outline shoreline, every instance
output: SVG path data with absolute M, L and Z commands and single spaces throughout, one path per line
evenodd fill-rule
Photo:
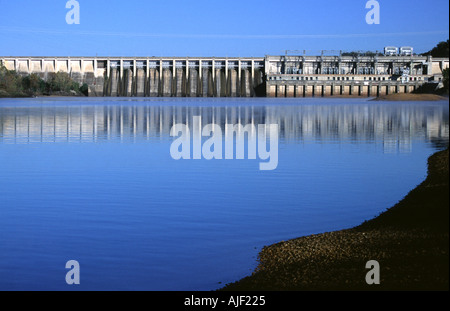
M 376 217 L 353 228 L 301 237 L 266 246 L 260 252 L 258 258 L 258 266 L 252 274 L 236 282 L 225 285 L 220 291 L 302 291 L 319 290 L 323 291 L 334 290 L 340 291 L 351 290 L 449 290 L 449 175 L 449 148 L 445 150 L 437 152 L 428 158 L 428 175 L 424 181 L 411 191 L 399 202 Z M 366 274 L 369 270 L 364 267 L 369 260 L 377 260 L 380 265 L 380 285 L 368 285 L 365 281 Z
M 45 94 L 37 94 L 18 96 L 0 96 L 0 99 L 24 99 L 43 98 L 61 97 L 66 98 L 88 98 L 90 97 L 83 95 L 85 94 L 77 94 L 61 93 L 59 94 L 57 93 L 49 95 Z
M 438 101 L 449 100 L 448 95 L 442 96 L 437 94 L 427 93 L 420 94 L 410 93 L 396 93 L 372 98 L 370 101 Z M 80 98 L 111 98 L 106 96 L 87 96 L 83 94 L 79 93 L 61 92 L 57 92 L 52 94 L 25 94 L 14 96 L 3 96 L 0 92 L 0 99 L 21 99 L 42 97 L 43 98 L 57 97 Z M 336 96 L 318 97 L 315 98 L 336 98 L 350 99 L 365 98 L 362 96 L 340 95 L 334 95 Z M 172 97 L 144 97 L 147 98 L 174 98 Z M 247 97 L 250 98 L 273 98 L 271 97 Z M 243 98 L 241 97 L 222 97 L 225 98 Z M 201 96 L 196 98 L 202 98 Z M 309 97 L 314 98 L 316 97 Z
M 442 96 L 437 94 L 429 93 L 418 93 L 420 94 L 412 93 L 394 93 L 396 94 L 391 94 L 377 97 L 371 100 L 372 101 L 436 101 L 449 100 L 448 96 Z
M 434 94 L 391 94 L 386 96 L 375 97 L 368 100 L 373 101 L 438 101 L 449 100 L 449 96 L 442 96 Z M 173 97 L 166 97 L 162 96 L 156 97 L 118 96 L 117 97 L 105 96 L 88 96 L 81 94 L 56 94 L 48 95 L 42 94 L 38 95 L 34 95 L 12 96 L 0 96 L 0 99 L 16 99 L 49 98 L 55 97 L 74 98 L 150 98 L 148 99 L 157 98 L 175 98 Z M 352 99 L 365 98 L 361 96 L 341 95 L 337 95 L 335 96 L 307 97 L 308 98 L 322 98 L 331 99 L 335 98 L 348 99 Z M 233 99 L 240 98 L 266 98 L 273 99 L 273 97 L 205 97 L 208 98 L 229 98 Z M 175 97 L 178 98 L 205 98 L 203 97 Z M 284 99 L 290 97 L 278 97 Z M 300 97 L 295 99 L 301 99 Z

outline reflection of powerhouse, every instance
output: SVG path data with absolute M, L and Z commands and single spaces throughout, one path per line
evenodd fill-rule
M 66 9 L 71 9 L 67 12 L 66 17 L 66 23 L 69 24 L 80 24 L 80 6 L 78 1 L 74 0 L 69 0 L 66 4 Z

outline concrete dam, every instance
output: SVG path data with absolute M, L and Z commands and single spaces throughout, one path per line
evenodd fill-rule
M 46 58 L 0 58 L 6 68 L 24 74 L 37 73 L 42 79 L 47 79 L 48 74 L 61 71 L 69 73 L 72 79 L 80 83 L 86 83 L 89 87 L 89 96 L 125 96 L 148 97 L 252 97 L 266 95 L 261 90 L 264 83 L 264 58 L 122 58 L 118 59 L 90 58 L 85 57 L 79 58 Z
M 319 56 L 289 55 L 242 58 L 212 58 L 174 57 L 170 58 L 150 57 L 0 57 L 0 62 L 8 69 L 24 75 L 34 73 L 46 80 L 51 73 L 63 71 L 69 74 L 75 82 L 88 84 L 89 96 L 182 97 L 299 97 L 360 96 L 371 97 L 397 93 L 409 93 L 430 85 L 436 87 L 442 85 L 443 70 L 449 67 L 449 59 L 415 55 L 399 55 L 347 56 L 337 55 L 327 56 L 323 54 Z
M 263 84 L 263 59 L 209 59 L 187 60 L 174 59 L 170 60 L 136 60 L 105 61 L 107 70 L 105 77 L 103 93 L 104 96 L 134 96 L 143 97 L 147 96 L 158 97 L 252 97 L 256 95 L 257 87 Z

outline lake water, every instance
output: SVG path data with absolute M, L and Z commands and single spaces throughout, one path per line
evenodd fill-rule
M 213 290 L 250 274 L 256 266 L 258 253 L 263 246 L 296 237 L 352 227 L 372 218 L 397 202 L 425 178 L 427 157 L 449 143 L 449 102 L 375 102 L 364 99 L 224 99 L 196 98 L 186 99 L 100 98 L 94 99 L 38 98 L 34 99 L 0 99 L 0 290 Z M 259 170 L 260 159 L 224 160 L 173 160 L 169 150 L 175 138 L 169 135 L 174 123 L 192 124 L 193 116 L 200 116 L 203 124 L 277 124 L 279 129 L 278 164 L 275 170 Z M 68 286 L 65 281 L 68 260 L 77 260 L 80 264 L 81 285 Z

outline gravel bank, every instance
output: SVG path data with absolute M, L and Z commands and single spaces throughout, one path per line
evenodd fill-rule
M 449 290 L 448 278 L 449 274 L 449 216 L 448 212 L 449 194 L 448 149 L 430 157 L 428 161 L 428 178 L 412 191 L 401 201 L 374 219 L 366 222 L 355 228 L 303 237 L 264 247 L 259 256 L 259 265 L 252 275 L 234 283 L 226 285 L 222 290 L 253 290 L 262 291 L 313 290 Z M 377 260 L 380 265 L 380 285 L 368 285 L 365 281 L 366 274 L 369 270 L 364 267 L 369 260 Z
M 445 97 L 434 94 L 426 94 L 404 93 L 393 93 L 395 94 L 391 94 L 383 96 L 382 96 L 372 99 L 374 101 L 435 101 L 448 100 L 448 97 Z

